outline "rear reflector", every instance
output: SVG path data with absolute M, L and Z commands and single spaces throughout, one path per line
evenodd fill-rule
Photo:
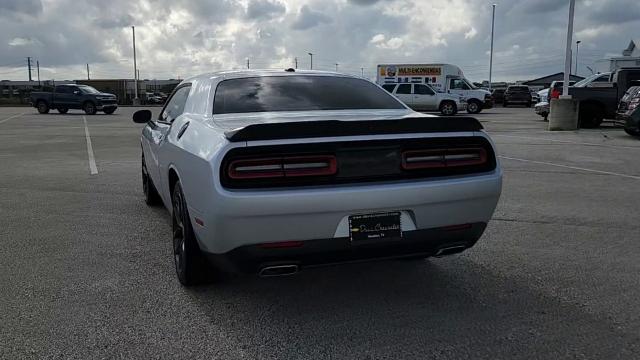
M 485 164 L 487 160 L 487 153 L 485 149 L 481 148 L 453 148 L 449 149 L 440 149 L 418 150 L 405 151 L 402 155 L 402 169 L 407 170 L 454 167 L 480 165 Z
M 266 249 L 281 248 L 289 248 L 300 247 L 303 245 L 303 241 L 284 241 L 286 242 L 282 242 L 264 243 L 259 245 L 259 247 Z
M 228 167 L 228 176 L 232 179 L 245 179 L 268 178 L 291 177 L 314 176 L 323 176 L 334 175 L 337 171 L 337 162 L 335 156 L 329 155 L 315 155 L 313 156 L 296 156 L 265 158 L 248 159 L 236 160 L 231 162 Z

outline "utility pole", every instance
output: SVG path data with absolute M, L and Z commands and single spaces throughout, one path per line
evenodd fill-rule
M 310 69 L 313 70 L 313 54 L 310 52 L 308 52 L 308 54 L 310 57 Z
M 296 56 L 294 59 L 295 67 L 295 69 L 298 69 L 298 59 Z
M 132 26 L 133 44 L 134 69 L 134 95 L 135 93 L 134 100 L 134 105 L 138 105 L 139 100 L 138 99 L 138 84 L 137 79 L 138 81 L 137 75 L 138 73 L 137 68 L 136 55 L 135 34 L 135 26 Z
M 579 44 L 582 42 L 579 40 L 577 41 L 576 42 L 576 48 L 575 65 L 575 69 L 574 74 L 577 75 L 578 75 L 578 60 Z
M 90 80 L 90 74 L 89 65 L 87 62 L 86 66 L 87 74 L 87 80 Z
M 569 8 L 569 20 L 568 24 L 567 37 L 565 57 L 565 65 L 564 76 L 563 89 L 562 96 L 568 96 L 568 91 L 570 78 L 569 75 L 571 71 L 571 49 L 573 30 L 574 14 L 575 4 L 575 0 L 571 0 Z
M 247 70 L 248 69 L 250 69 L 250 60 L 247 56 L 246 61 Z
M 335 63 L 335 71 L 338 72 L 338 69 L 339 63 Z
M 38 82 L 39 86 L 41 86 L 40 77 L 39 60 L 36 61 L 37 70 L 37 74 Z
M 28 67 L 28 78 L 31 83 L 32 80 L 32 72 L 31 61 L 31 57 L 27 57 Z
M 361 73 L 362 75 L 360 76 L 364 78 L 364 69 L 365 68 L 361 67 Z
M 137 77 L 138 82 L 140 80 L 140 76 L 139 69 L 137 69 L 137 75 L 136 73 Z
M 490 56 L 489 78 L 489 91 L 491 91 L 492 87 L 492 67 L 493 59 L 494 37 L 494 32 L 495 16 L 495 12 L 496 4 L 492 4 L 492 18 L 491 35 Z

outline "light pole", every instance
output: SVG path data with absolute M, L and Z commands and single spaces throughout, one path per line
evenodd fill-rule
M 365 68 L 361 67 L 361 77 L 365 78 L 364 77 L 364 69 Z
M 338 72 L 338 69 L 339 63 L 335 63 L 335 71 Z
M 577 41 L 576 42 L 576 50 L 575 65 L 575 69 L 574 74 L 577 75 L 578 75 L 578 60 L 579 44 L 582 42 L 579 40 Z
M 135 93 L 134 100 L 134 105 L 137 105 L 138 101 L 138 79 L 137 74 L 138 76 L 137 67 L 136 56 L 135 35 L 135 26 L 132 26 L 133 44 L 133 50 L 134 70 L 134 95 Z
M 310 68 L 312 71 L 313 67 L 313 53 L 309 52 L 308 51 L 308 55 L 310 56 Z
M 496 4 L 492 4 L 492 16 L 491 35 L 490 56 L 489 80 L 489 91 L 491 91 L 492 87 L 492 60 L 493 56 L 494 38 L 494 30 L 495 16 L 495 12 Z
M 566 47 L 565 58 L 565 66 L 564 75 L 563 90 L 562 95 L 566 97 L 568 96 L 568 91 L 570 78 L 569 75 L 571 71 L 571 48 L 573 29 L 574 14 L 575 4 L 575 0 L 571 0 L 569 10 L 569 19 L 568 26 Z

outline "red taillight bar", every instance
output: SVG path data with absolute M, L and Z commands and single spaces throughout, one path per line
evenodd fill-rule
M 452 148 L 448 149 L 440 149 L 416 150 L 406 151 L 402 153 L 402 169 L 407 170 L 453 167 L 481 165 L 487 162 L 487 151 L 483 148 Z
M 336 174 L 337 170 L 337 162 L 335 156 L 331 155 L 314 155 L 310 156 L 290 156 L 271 158 L 262 158 L 234 160 L 229 164 L 227 174 L 232 179 L 247 179 L 266 178 L 289 177 L 318 176 L 327 176 Z

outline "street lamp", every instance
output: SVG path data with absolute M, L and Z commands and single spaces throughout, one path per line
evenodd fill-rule
M 313 53 L 309 52 L 308 51 L 308 55 L 310 56 L 310 68 L 312 71 L 313 67 Z
M 492 81 L 492 60 L 493 56 L 494 38 L 494 30 L 495 16 L 495 12 L 496 4 L 492 4 L 492 17 L 491 36 L 490 57 L 489 79 L 489 91 L 491 91 L 492 87 L 491 85 Z
M 565 66 L 563 82 L 563 88 L 562 95 L 567 98 L 568 92 L 570 77 L 569 77 L 571 70 L 571 46 L 573 31 L 574 14 L 575 4 L 575 0 L 570 0 L 569 11 L 569 19 L 567 32 L 567 36 L 565 56 Z
M 579 44 L 582 42 L 579 40 L 577 41 L 576 42 L 576 50 L 575 69 L 574 74 L 577 75 L 578 75 L 578 58 Z
M 133 50 L 134 70 L 134 86 L 135 90 L 134 105 L 138 105 L 138 75 L 136 59 L 136 55 L 135 36 L 135 26 L 131 26 L 132 30 L 133 40 Z

